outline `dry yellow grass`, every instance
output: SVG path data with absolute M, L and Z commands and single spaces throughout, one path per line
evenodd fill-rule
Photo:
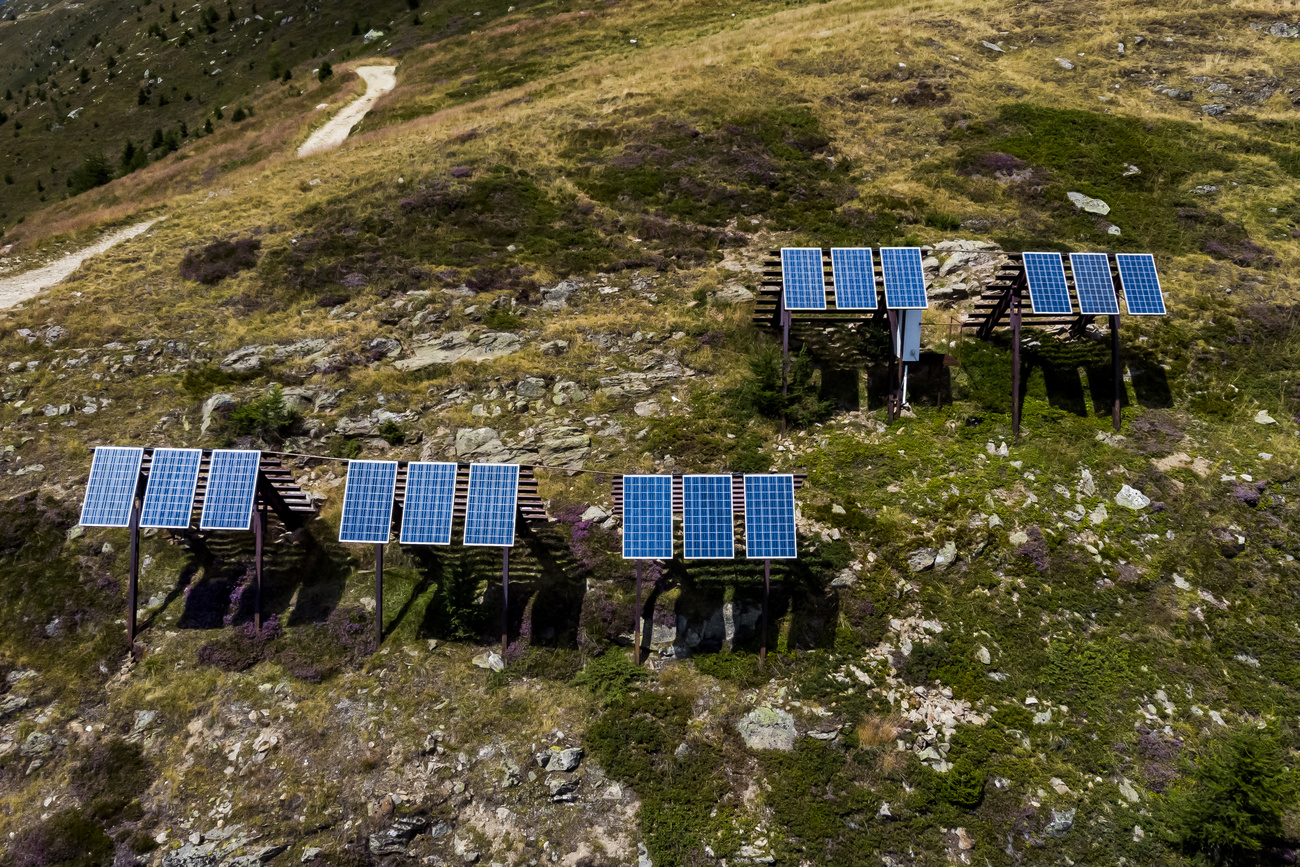
M 865 749 L 887 747 L 892 747 L 899 734 L 906 728 L 906 723 L 901 716 L 895 714 L 885 715 L 871 713 L 864 716 L 857 725 L 855 730 L 858 737 L 860 746 Z

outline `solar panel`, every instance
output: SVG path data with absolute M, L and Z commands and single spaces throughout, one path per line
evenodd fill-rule
M 900 248 L 881 248 L 880 252 L 887 307 L 891 309 L 924 309 L 928 307 L 928 303 L 919 247 L 902 247 Z
M 687 559 L 729 559 L 734 557 L 734 533 L 732 491 L 732 479 L 730 475 L 687 475 L 683 477 L 684 495 L 684 554 Z
M 468 546 L 487 546 L 508 547 L 513 545 L 518 487 L 519 466 L 514 464 L 471 464 L 464 535 L 464 544 Z
M 389 540 L 398 463 L 394 461 L 349 460 L 339 538 L 341 542 L 386 544 Z
M 628 559 L 671 559 L 674 555 L 672 516 L 672 477 L 668 475 L 624 475 L 623 480 L 623 558 Z
M 1129 315 L 1166 315 L 1166 309 L 1156 270 L 1153 256 L 1149 254 L 1116 254 L 1116 260 L 1124 293 L 1125 304 Z
M 788 559 L 796 557 L 796 530 L 794 514 L 794 480 L 792 475 L 777 475 L 763 474 L 744 476 L 745 503 L 746 557 L 753 559 Z
M 251 523 L 261 451 L 233 450 L 213 450 L 200 522 L 200 530 L 249 530 Z
M 141 513 L 140 526 L 146 528 L 161 528 L 180 529 L 189 527 L 193 509 L 193 504 L 202 456 L 202 449 L 157 448 L 152 453 L 148 482 Z
M 820 248 L 782 248 L 781 252 L 784 307 L 789 310 L 823 310 L 827 307 L 824 272 L 822 262 L 822 252 Z
M 836 310 L 876 309 L 878 302 L 872 252 L 871 248 L 832 248 L 831 255 Z
M 1119 308 L 1108 257 L 1105 253 L 1070 253 L 1072 275 L 1080 305 L 1080 312 L 1085 315 L 1119 315 Z
M 1025 252 L 1023 256 L 1024 269 L 1031 300 L 1032 310 L 1035 315 L 1050 314 L 1073 314 L 1073 308 L 1064 271 L 1061 254 L 1057 252 Z
M 457 463 L 414 462 L 408 464 L 406 490 L 399 541 L 403 544 L 449 545 L 451 541 Z
M 129 525 L 143 452 L 142 448 L 118 447 L 96 447 L 94 454 L 80 521 L 81 526 L 108 527 L 125 527 Z

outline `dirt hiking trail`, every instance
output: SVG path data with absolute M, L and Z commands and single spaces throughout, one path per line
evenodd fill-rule
M 310 136 L 298 150 L 297 155 L 303 157 L 335 148 L 344 142 L 353 128 L 373 106 L 380 97 L 395 88 L 395 66 L 365 66 L 356 68 L 355 72 L 366 82 L 367 88 L 363 95 L 345 107 L 333 118 Z
M 92 245 L 67 255 L 44 267 L 5 278 L 0 278 L 0 309 L 7 309 L 59 282 L 76 270 L 85 260 L 102 253 L 118 244 L 131 239 L 145 232 L 162 218 L 156 218 L 119 230 Z

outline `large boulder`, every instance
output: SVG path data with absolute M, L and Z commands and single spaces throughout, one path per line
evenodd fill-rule
M 787 712 L 767 706 L 757 708 L 745 716 L 737 724 L 737 728 L 749 749 L 793 751 L 796 734 L 794 718 Z
M 412 357 L 397 361 L 395 365 L 399 370 L 414 371 L 436 364 L 447 364 L 464 360 L 477 362 L 510 354 L 522 348 L 523 340 L 519 335 L 506 332 L 488 332 L 477 334 L 471 330 L 450 333 L 433 338 L 426 344 L 416 349 Z

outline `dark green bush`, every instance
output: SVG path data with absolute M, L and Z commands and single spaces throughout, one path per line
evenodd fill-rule
M 83 804 L 88 815 L 110 825 L 126 811 L 131 802 L 142 795 L 151 782 L 151 775 L 140 746 L 116 738 L 99 742 L 81 753 L 71 772 L 69 782 L 70 789 Z
M 85 817 L 79 810 L 70 809 L 56 813 L 37 825 L 23 832 L 10 843 L 8 853 L 15 867 L 97 867 L 113 863 L 114 849 L 113 841 L 99 825 Z
M 972 809 L 978 806 L 983 798 L 986 775 L 966 757 L 960 757 L 955 760 L 947 773 L 942 776 L 938 788 L 938 794 L 946 801 L 954 806 L 966 809 Z
M 297 414 L 285 404 L 281 387 L 276 383 L 262 397 L 247 402 L 237 407 L 231 415 L 229 422 L 232 432 L 237 436 L 250 436 L 267 441 L 278 441 L 290 429 L 296 420 Z
M 571 685 L 584 687 L 592 694 L 600 698 L 604 704 L 609 705 L 620 700 L 636 687 L 638 683 L 646 678 L 646 672 L 634 664 L 627 654 L 619 649 L 611 649 L 589 661 L 579 673 L 571 680 Z
M 77 195 L 99 186 L 106 184 L 113 178 L 113 172 L 106 159 L 99 153 L 88 156 L 82 164 L 69 175 L 67 185 L 72 195 Z
M 733 394 L 733 400 L 740 409 L 773 419 L 785 418 L 793 427 L 803 427 L 828 417 L 833 407 L 832 402 L 820 399 L 820 379 L 810 357 L 802 350 L 790 360 L 786 393 L 782 395 L 782 356 L 778 348 L 772 345 L 763 345 L 747 360 L 751 375 Z

